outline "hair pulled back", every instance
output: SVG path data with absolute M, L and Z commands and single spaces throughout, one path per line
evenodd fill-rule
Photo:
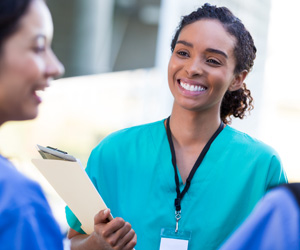
M 241 20 L 234 16 L 232 12 L 227 7 L 216 7 L 207 3 L 202 6 L 188 15 L 182 17 L 181 21 L 176 31 L 171 43 L 171 51 L 173 52 L 181 30 L 186 26 L 202 19 L 212 19 L 220 21 L 227 32 L 236 38 L 236 42 L 234 50 L 234 54 L 236 61 L 236 65 L 233 73 L 239 74 L 245 70 L 248 72 L 252 69 L 256 55 L 256 48 L 252 37 L 241 21 Z M 229 91 L 228 89 L 223 98 L 221 106 L 221 118 L 224 123 L 227 124 L 231 122 L 231 116 L 237 117 L 243 119 L 247 110 L 248 111 L 253 110 L 253 99 L 250 90 L 248 90 L 244 82 L 241 88 L 235 91 Z

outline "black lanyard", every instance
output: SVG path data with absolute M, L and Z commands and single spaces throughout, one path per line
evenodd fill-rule
M 224 127 L 223 121 L 217 130 L 212 136 L 207 143 L 200 154 L 193 167 L 186 181 L 185 187 L 184 188 L 182 192 L 180 192 L 179 178 L 178 175 L 176 164 L 176 158 L 174 146 L 172 139 L 172 136 L 170 128 L 170 117 L 168 117 L 167 120 L 166 124 L 167 130 L 167 135 L 171 151 L 172 157 L 172 162 L 174 169 L 175 175 L 175 179 L 177 196 L 175 199 L 175 206 L 176 210 L 175 212 L 176 216 L 177 224 L 180 218 L 181 208 L 181 201 L 188 190 L 190 186 L 193 176 L 203 160 L 210 147 L 215 138 L 217 137 Z M 178 228 L 178 223 L 176 226 L 176 231 Z

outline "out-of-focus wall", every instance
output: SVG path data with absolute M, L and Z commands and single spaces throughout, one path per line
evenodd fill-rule
M 93 0 L 84 1 L 80 0 L 66 0 L 62 1 L 58 0 L 52 0 L 47 2 L 53 17 L 54 27 L 53 49 L 54 51 L 65 66 L 65 77 L 83 75 L 93 74 L 110 71 L 110 62 L 109 60 L 111 52 L 112 29 L 111 26 L 113 18 L 113 14 L 114 0 L 105 1 Z
M 300 91 L 299 64 L 300 52 L 299 48 L 300 40 L 300 33 L 297 28 L 300 22 L 299 17 L 300 1 L 294 0 L 285 0 L 284 2 L 279 0 L 272 0 L 272 6 L 271 25 L 269 33 L 268 45 L 267 50 L 268 54 L 265 71 L 266 75 L 263 96 L 263 104 L 262 117 L 260 125 L 261 135 L 261 139 L 270 144 L 278 151 L 288 175 L 290 181 L 300 181 L 300 176 L 299 149 L 300 133 L 299 129 L 300 125 L 300 100 L 299 95 Z
M 89 0 L 85 1 L 79 0 L 52 0 L 48 3 L 53 17 L 55 30 L 54 31 L 53 49 L 58 55 L 60 59 L 64 64 L 66 70 L 65 77 L 69 77 L 102 73 L 106 72 L 126 70 L 141 68 L 150 68 L 154 66 L 159 14 L 160 4 L 160 0 Z

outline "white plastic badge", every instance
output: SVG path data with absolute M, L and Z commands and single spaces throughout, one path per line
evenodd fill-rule
M 163 228 L 161 231 L 161 235 L 160 250 L 187 250 L 188 248 L 189 241 L 191 237 L 191 233 L 186 231 L 181 231 L 175 232 L 175 230 L 173 229 L 169 229 Z
M 164 238 L 162 237 L 161 239 L 160 250 L 187 250 L 188 248 L 188 240 L 174 239 L 168 238 Z

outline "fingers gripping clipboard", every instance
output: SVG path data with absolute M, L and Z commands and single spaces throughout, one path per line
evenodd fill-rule
M 37 144 L 37 148 L 43 159 L 32 159 L 33 163 L 55 190 L 58 194 L 66 203 L 81 223 L 81 228 L 85 233 L 90 234 L 94 231 L 94 216 L 101 210 L 107 208 L 104 202 L 83 168 L 79 160 L 63 151 L 50 147 L 44 147 Z

